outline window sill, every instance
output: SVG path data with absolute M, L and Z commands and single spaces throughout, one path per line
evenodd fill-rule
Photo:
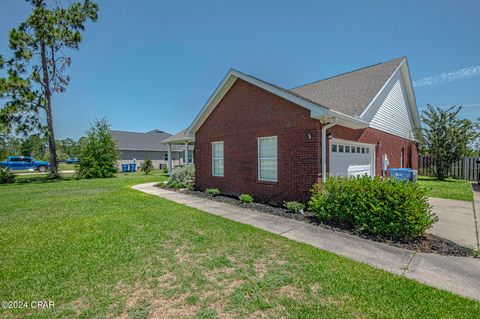
M 257 178 L 256 183 L 261 184 L 274 185 L 278 184 L 278 179 L 277 181 L 263 180 L 258 179 Z

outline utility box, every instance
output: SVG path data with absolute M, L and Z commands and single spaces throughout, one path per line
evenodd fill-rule
M 389 168 L 388 171 L 391 178 L 394 178 L 400 180 L 406 180 L 414 182 L 416 182 L 417 178 L 417 171 L 414 170 L 409 168 Z

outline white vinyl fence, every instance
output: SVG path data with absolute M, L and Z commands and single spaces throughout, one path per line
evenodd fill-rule
M 478 174 L 480 169 L 480 165 L 475 162 L 480 159 L 480 157 L 464 157 L 464 158 L 454 163 L 450 168 L 449 175 L 454 178 L 475 181 L 478 179 Z M 427 156 L 419 156 L 419 166 L 418 171 L 419 175 L 429 176 L 433 176 L 433 169 L 432 169 L 435 164 L 433 160 Z

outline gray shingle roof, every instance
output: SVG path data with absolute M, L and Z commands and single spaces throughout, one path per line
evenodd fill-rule
M 352 116 L 360 116 L 386 82 L 405 58 L 404 56 L 396 59 L 367 67 L 322 80 L 291 89 L 290 91 L 302 97 L 341 113 Z
M 193 138 L 189 135 L 186 134 L 186 132 L 188 128 L 186 128 L 184 129 L 170 137 L 164 140 L 165 143 L 170 143 L 170 142 L 174 143 L 175 142 L 182 143 L 186 141 L 191 142 L 193 142 Z
M 173 135 L 160 130 L 156 129 L 145 133 L 124 131 L 111 130 L 111 134 L 114 140 L 116 140 L 119 150 L 153 151 L 168 151 L 168 146 L 162 141 Z M 184 148 L 173 146 L 172 149 L 176 151 L 180 151 Z

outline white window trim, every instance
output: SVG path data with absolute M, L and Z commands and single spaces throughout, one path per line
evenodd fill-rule
M 221 158 L 223 165 L 223 173 L 225 168 L 224 157 L 224 142 L 222 141 L 216 141 L 211 143 L 212 151 L 211 149 L 212 161 L 212 176 L 221 177 L 225 176 L 223 175 L 225 174 L 215 174 L 215 170 L 214 166 L 215 160 L 220 160 Z M 213 145 L 215 144 L 222 144 L 222 156 L 223 157 L 219 158 L 214 157 L 214 149 Z
M 257 177 L 259 181 L 274 182 L 278 182 L 278 137 L 276 136 L 267 136 L 265 137 L 261 137 L 257 138 Z M 275 137 L 276 141 L 276 154 L 275 158 L 264 158 L 260 158 L 260 140 L 266 139 L 270 139 Z M 260 161 L 263 160 L 272 160 L 274 159 L 276 162 L 276 172 L 277 178 L 275 179 L 268 179 L 260 178 L 261 175 L 260 170 Z

